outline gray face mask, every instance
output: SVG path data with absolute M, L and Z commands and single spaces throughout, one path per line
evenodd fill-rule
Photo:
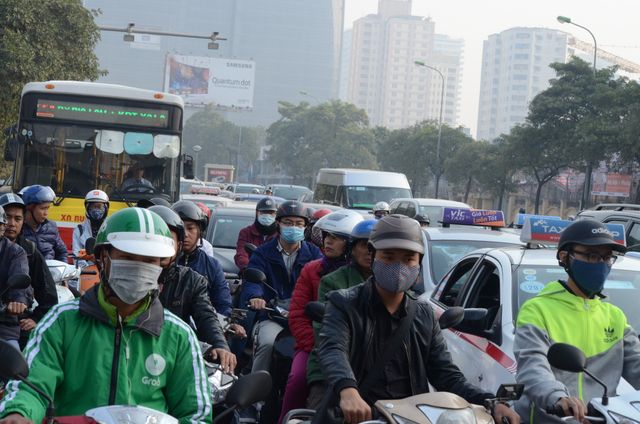
M 162 271 L 161 267 L 157 265 L 136 261 L 111 259 L 110 271 L 108 281 L 109 286 L 120 299 L 125 303 L 131 305 L 143 300 L 151 291 L 158 289 L 158 279 Z
M 389 293 L 396 293 L 405 292 L 410 289 L 417 280 L 420 273 L 420 266 L 411 266 L 401 263 L 397 263 L 387 264 L 378 260 L 373 260 L 372 269 L 376 284 Z

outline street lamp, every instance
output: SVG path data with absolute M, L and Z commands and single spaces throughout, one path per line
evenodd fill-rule
M 442 130 L 443 108 L 444 98 L 445 82 L 445 78 L 442 72 L 438 69 L 434 67 L 428 65 L 422 61 L 415 61 L 414 64 L 418 66 L 424 67 L 437 72 L 442 79 L 441 94 L 440 108 L 439 115 L 439 125 L 437 141 L 436 160 L 436 171 L 435 198 L 437 199 L 439 195 L 439 184 L 441 175 L 440 164 L 440 154 L 441 136 Z
M 594 53 L 593 62 L 594 78 L 596 75 L 596 69 L 597 47 L 597 42 L 595 37 L 593 33 L 587 28 L 572 21 L 571 18 L 564 16 L 558 16 L 557 21 L 562 24 L 570 24 L 578 27 L 587 31 L 591 36 L 593 40 L 594 44 Z
M 195 145 L 191 147 L 195 154 L 194 174 L 196 175 L 196 180 L 197 178 L 197 174 L 198 170 L 197 166 L 198 160 L 198 155 L 202 148 L 200 145 Z
M 304 96 L 310 97 L 312 99 L 316 101 L 316 103 L 320 103 L 320 102 L 318 98 L 312 95 L 305 91 L 299 91 L 299 95 L 300 94 Z

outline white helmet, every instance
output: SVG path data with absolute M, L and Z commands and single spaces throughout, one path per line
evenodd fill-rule
M 107 194 L 101 190 L 95 189 L 90 191 L 86 194 L 84 202 L 85 210 L 85 215 L 93 224 L 99 225 L 106 217 L 108 213 L 109 207 L 109 198 Z M 98 208 L 98 206 L 90 209 L 88 206 L 93 203 L 101 203 L 105 206 Z
M 390 207 L 389 204 L 383 201 L 381 201 L 376 203 L 372 210 L 374 213 L 377 212 L 383 211 L 388 212 L 390 211 Z
M 349 238 L 354 227 L 364 219 L 361 213 L 351 210 L 339 210 L 324 216 L 317 221 L 313 227 L 312 231 L 313 235 L 318 240 L 322 240 L 322 233 L 331 233 L 345 238 Z
M 85 197 L 85 204 L 87 203 L 100 202 L 105 203 L 109 203 L 109 197 L 104 191 L 96 189 L 88 192 Z

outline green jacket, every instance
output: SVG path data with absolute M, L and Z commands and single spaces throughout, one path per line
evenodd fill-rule
M 517 362 L 516 381 L 525 385 L 524 395 L 516 404 L 516 411 L 531 423 L 552 423 L 561 422 L 555 417 L 545 414 L 544 409 L 554 405 L 561 397 L 574 396 L 587 402 L 593 398 L 602 396 L 602 388 L 594 380 L 579 373 L 569 373 L 550 367 L 546 355 L 551 344 L 559 342 L 570 344 L 582 350 L 587 358 L 587 368 L 605 383 L 613 396 L 621 378 L 625 378 L 636 389 L 640 389 L 640 342 L 636 333 L 627 323 L 626 317 L 621 309 L 599 298 L 585 299 L 572 294 L 559 282 L 548 283 L 538 295 L 523 304 L 518 314 L 514 344 L 514 352 Z
M 335 290 L 351 288 L 364 282 L 365 278 L 360 273 L 358 269 L 355 265 L 346 265 L 331 273 L 323 277 L 320 281 L 318 297 L 318 301 L 325 303 L 328 293 Z M 317 344 L 309 355 L 307 367 L 307 383 L 310 384 L 316 382 L 320 382 L 324 381 L 324 376 L 321 370 L 318 358 L 316 352 Z M 318 341 L 318 335 L 322 324 L 313 322 L 315 338 Z
M 82 415 L 90 408 L 114 404 L 143 405 L 172 415 L 182 423 L 210 423 L 212 418 L 210 391 L 198 341 L 190 327 L 163 307 L 157 299 L 151 300 L 123 323 L 119 321 L 114 306 L 105 301 L 101 284 L 90 290 L 79 299 L 57 305 L 49 311 L 34 330 L 25 350 L 25 356 L 29 365 L 29 380 L 53 398 L 58 416 Z M 13 380 L 8 384 L 6 396 L 0 405 L 0 417 L 17 412 L 37 423 L 42 422 L 47 404 L 44 398 L 22 383 Z

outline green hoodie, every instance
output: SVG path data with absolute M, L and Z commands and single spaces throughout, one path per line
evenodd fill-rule
M 99 285 L 91 289 L 79 299 L 57 305 L 49 311 L 34 330 L 25 351 L 25 356 L 29 365 L 29 380 L 54 399 L 57 416 L 82 415 L 90 408 L 108 405 L 141 405 L 167 413 L 175 417 L 182 423 L 210 423 L 212 418 L 210 391 L 198 341 L 190 327 L 163 307 L 157 299 L 150 299 L 126 321 L 120 323 L 113 306 L 107 303 Z M 47 404 L 44 398 L 22 383 L 13 380 L 7 386 L 7 393 L 0 406 L 0 417 L 17 412 L 37 423 L 43 420 Z

